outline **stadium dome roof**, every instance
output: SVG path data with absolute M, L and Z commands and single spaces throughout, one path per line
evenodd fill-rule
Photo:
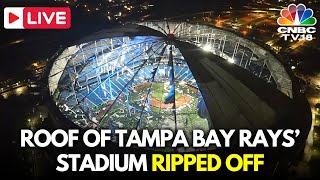
M 122 128 L 134 129 L 138 128 L 155 129 L 160 128 L 183 129 L 187 131 L 194 129 L 231 128 L 265 128 L 277 126 L 282 119 L 287 119 L 292 103 L 293 94 L 291 80 L 283 66 L 267 51 L 250 41 L 227 31 L 207 26 L 187 23 L 158 21 L 124 25 L 119 27 L 102 31 L 85 38 L 65 49 L 53 62 L 49 75 L 49 91 L 55 103 L 64 116 L 80 127 L 87 128 L 109 128 L 113 129 Z

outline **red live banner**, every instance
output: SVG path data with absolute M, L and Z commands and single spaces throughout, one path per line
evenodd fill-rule
M 5 12 L 4 20 L 6 29 L 69 29 L 71 26 L 71 12 L 70 8 L 66 7 L 6 7 Z

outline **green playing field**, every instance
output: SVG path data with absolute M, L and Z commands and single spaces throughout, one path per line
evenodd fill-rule
M 152 87 L 151 91 L 152 93 L 152 97 L 159 100 L 163 102 L 165 100 L 166 96 L 164 96 L 164 93 L 169 93 L 169 90 L 167 90 L 164 88 L 164 84 L 162 83 L 153 83 L 151 89 Z M 181 95 L 182 94 L 176 91 L 175 92 L 175 98 L 179 98 Z M 176 88 L 178 88 L 177 86 Z

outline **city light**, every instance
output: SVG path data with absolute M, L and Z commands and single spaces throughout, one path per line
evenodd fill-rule
M 17 88 L 14 90 L 14 94 L 18 96 L 25 93 L 26 92 L 28 88 L 26 86 L 22 86 L 22 87 Z
M 14 41 L 13 41 L 8 44 L 12 44 L 10 45 L 14 44 L 18 44 L 24 42 L 24 39 L 19 39 Z

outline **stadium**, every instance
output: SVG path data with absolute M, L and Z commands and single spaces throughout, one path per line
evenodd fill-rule
M 310 111 L 308 104 L 296 85 L 289 71 L 282 65 L 274 54 L 250 40 L 229 31 L 210 26 L 185 22 L 169 21 L 148 21 L 129 24 L 100 31 L 63 48 L 54 55 L 49 61 L 47 76 L 47 93 L 50 98 L 50 111 L 68 127 L 78 127 L 84 129 L 159 129 L 182 129 L 187 132 L 197 129 L 208 130 L 217 128 L 232 129 L 244 128 L 253 130 L 268 128 L 284 128 L 301 129 L 299 144 L 303 144 L 308 134 L 311 122 Z

